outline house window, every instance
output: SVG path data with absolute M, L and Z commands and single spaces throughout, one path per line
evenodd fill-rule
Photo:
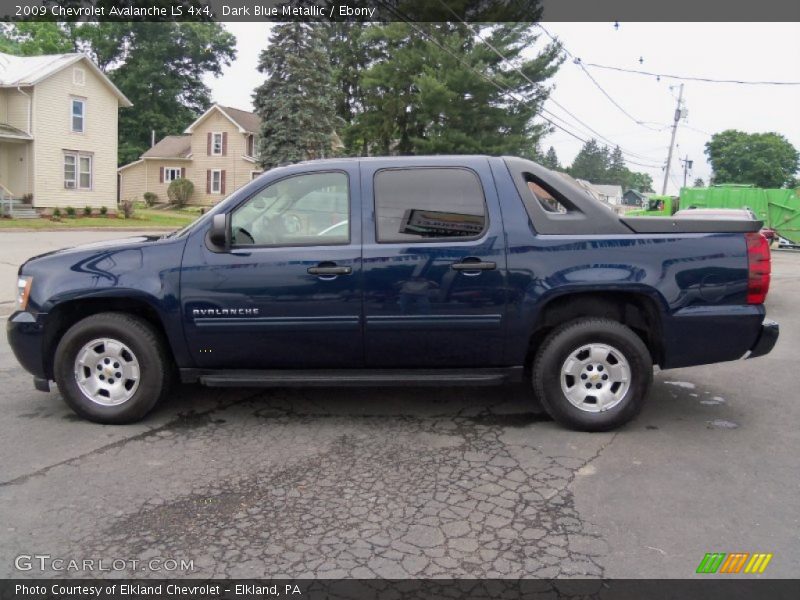
M 250 172 L 251 180 L 253 180 L 259 177 L 259 176 L 264 172 L 259 170 L 255 170 Z
M 181 173 L 182 171 L 180 167 L 165 167 L 164 172 L 164 182 L 167 183 L 171 182 L 174 180 L 181 178 Z
M 211 182 L 210 189 L 211 193 L 218 194 L 222 193 L 222 170 L 211 170 Z
M 223 133 L 212 133 L 212 155 L 220 156 L 223 152 Z
M 73 84 L 81 86 L 85 85 L 85 72 L 82 68 L 75 67 L 73 70 Z
M 76 132 L 83 133 L 85 124 L 85 100 L 73 98 L 71 100 L 71 131 Z
M 92 155 L 76 153 L 65 153 L 64 158 L 64 187 L 67 189 L 81 189 L 88 190 L 92 189 L 92 167 L 93 159 Z
M 249 156 L 251 157 L 255 156 L 254 151 L 254 134 L 253 136 L 252 134 L 247 136 L 247 148 L 246 152 L 248 157 Z
M 64 187 L 67 189 L 75 189 L 76 185 L 76 155 L 66 154 L 64 157 Z

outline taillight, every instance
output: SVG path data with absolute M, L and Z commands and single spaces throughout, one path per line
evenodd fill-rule
M 759 232 L 745 233 L 747 247 L 748 271 L 747 304 L 763 304 L 766 298 L 770 284 L 771 272 L 771 261 L 769 244 L 766 238 Z

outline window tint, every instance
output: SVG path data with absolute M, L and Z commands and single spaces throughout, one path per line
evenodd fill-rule
M 278 181 L 263 189 L 237 209 L 231 217 L 233 245 L 254 245 L 269 246 L 292 245 L 321 245 L 344 244 L 349 242 L 349 201 L 348 180 L 346 174 L 330 172 L 300 175 Z
M 518 188 L 523 198 L 523 202 L 526 210 L 530 218 L 535 222 L 537 219 L 536 214 L 541 211 L 552 214 L 566 214 L 574 211 L 574 206 L 560 194 L 552 189 L 550 186 L 541 181 L 530 173 L 522 173 L 529 194 L 522 193 L 522 188 Z
M 481 183 L 474 172 L 461 168 L 412 168 L 381 170 L 376 174 L 374 182 L 378 242 L 419 241 L 434 241 L 438 239 L 469 238 L 480 237 L 486 226 L 486 207 Z
M 553 213 L 566 213 L 567 209 L 556 197 L 554 194 L 546 189 L 540 184 L 534 181 L 528 181 L 527 185 L 534 197 L 545 211 Z

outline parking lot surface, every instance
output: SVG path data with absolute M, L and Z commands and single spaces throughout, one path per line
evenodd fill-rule
M 0 577 L 103 575 L 91 572 L 17 571 L 13 565 L 18 555 L 47 554 L 55 558 L 142 561 L 121 572 L 137 576 L 250 577 L 691 577 L 706 552 L 769 552 L 775 554 L 763 577 L 794 577 L 800 552 L 799 407 L 796 379 L 800 341 L 800 253 L 775 252 L 768 314 L 781 323 L 781 337 L 773 353 L 763 358 L 658 373 L 645 410 L 634 422 L 614 433 L 590 434 L 565 431 L 537 412 L 525 393 L 511 388 L 220 390 L 183 386 L 144 423 L 127 426 L 103 426 L 81 421 L 65 407 L 56 390 L 48 394 L 33 391 L 30 376 L 17 365 L 2 335 L 0 351 Z M 35 254 L 60 242 L 50 234 L 25 234 L 26 254 Z M 164 572 L 153 559 L 192 560 L 192 569 Z M 16 257 L 7 246 L 20 243 L 0 234 L 0 252 Z

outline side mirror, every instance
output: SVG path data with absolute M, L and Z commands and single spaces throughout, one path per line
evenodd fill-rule
M 217 214 L 213 216 L 211 226 L 208 233 L 208 238 L 210 243 L 219 248 L 227 249 L 228 245 L 228 239 L 227 214 Z

